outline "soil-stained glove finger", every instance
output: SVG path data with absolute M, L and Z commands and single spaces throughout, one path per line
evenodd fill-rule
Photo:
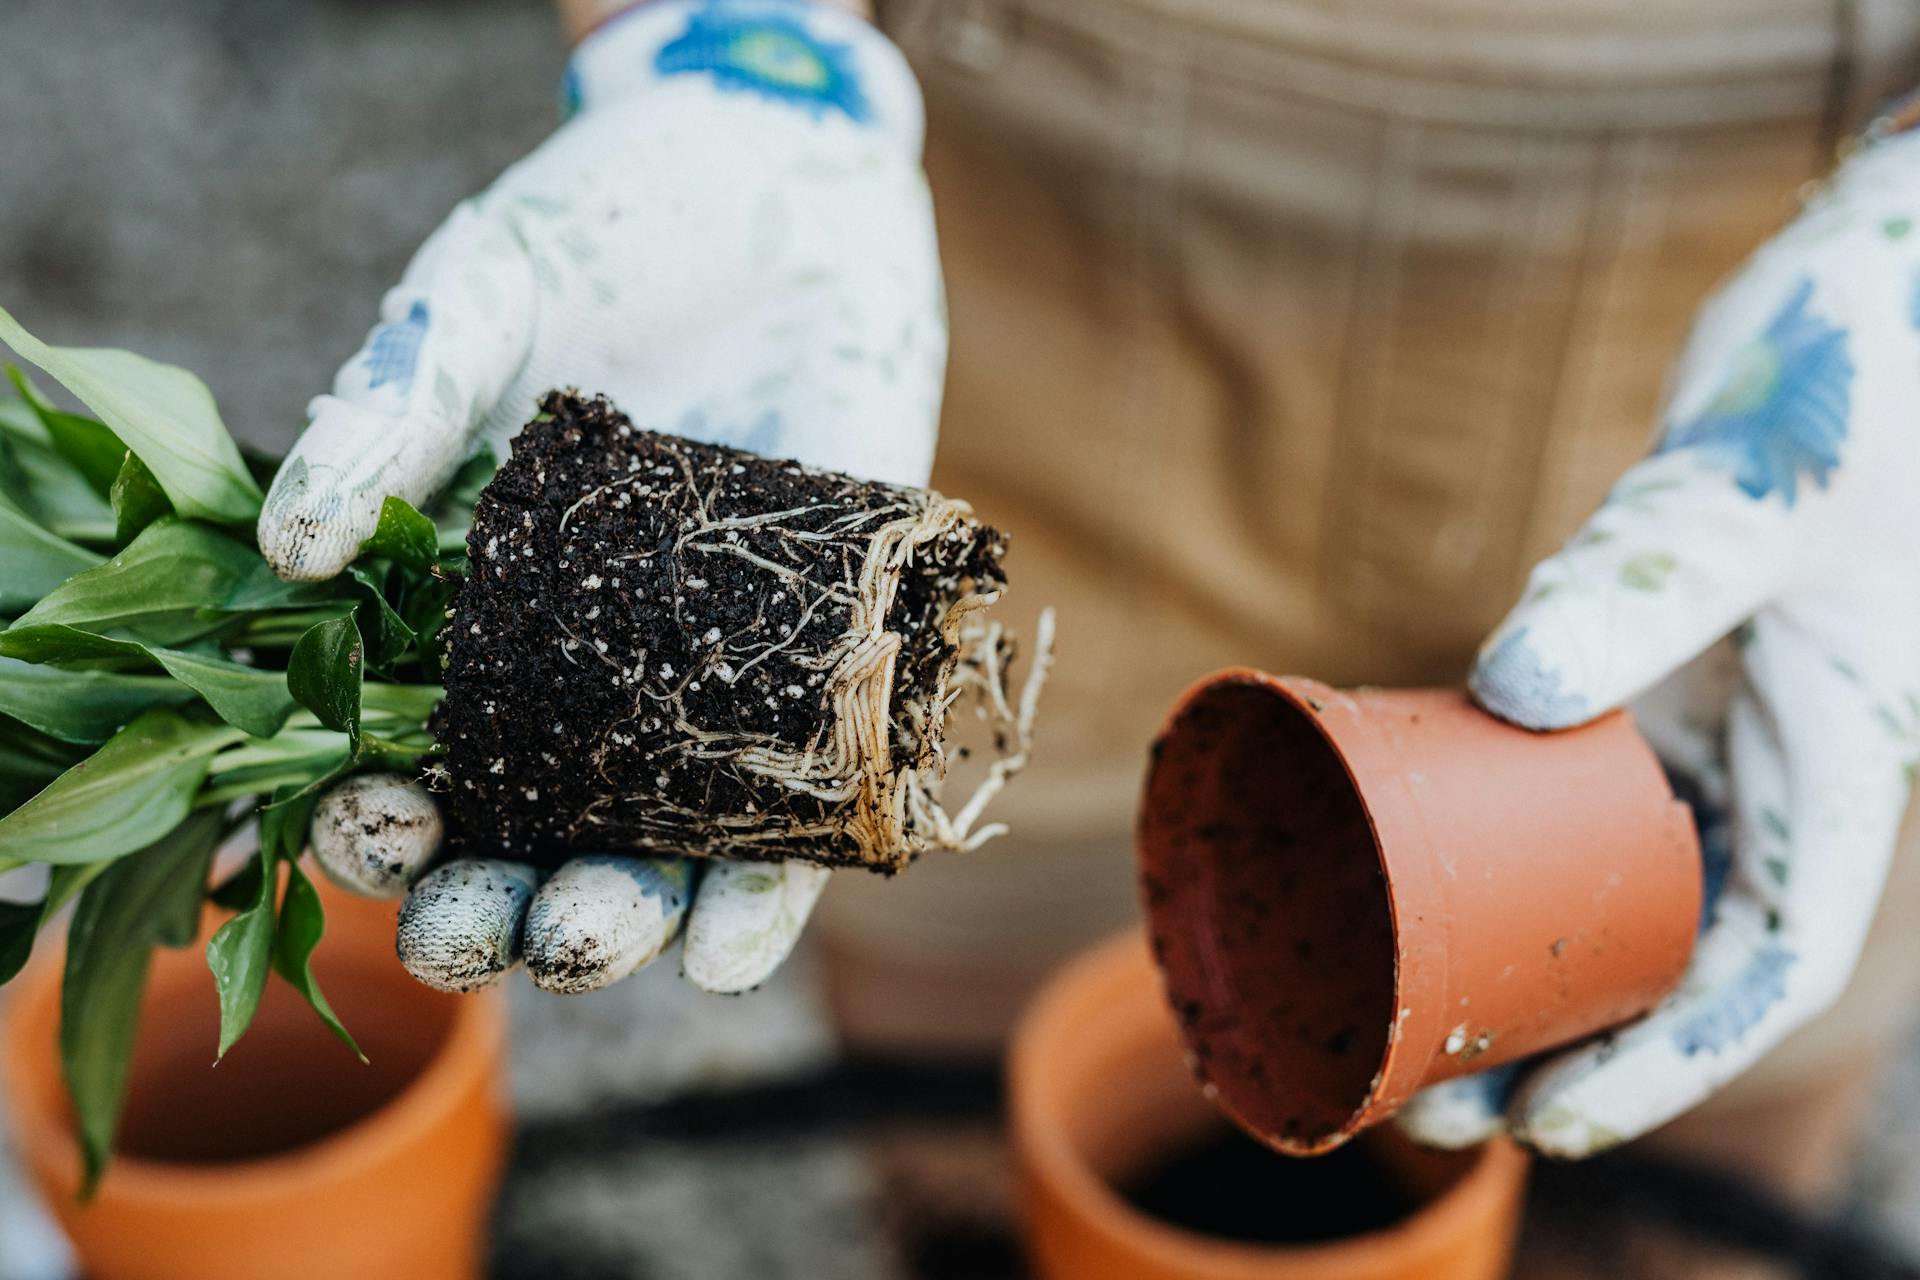
M 448 992 L 471 992 L 491 985 L 519 962 L 526 912 L 537 883 L 532 867 L 502 860 L 463 859 L 447 863 L 422 878 L 409 893 L 401 909 L 396 936 L 396 952 L 409 973 L 425 985 Z
M 1398 1126 L 1419 1145 L 1455 1151 L 1477 1145 L 1504 1130 L 1506 1107 L 1524 1063 L 1516 1063 L 1430 1086 L 1417 1092 L 1397 1116 Z
M 684 976 L 699 988 L 722 995 L 747 991 L 765 981 L 790 954 L 826 884 L 828 869 L 803 862 L 765 863 L 718 861 L 708 867 L 693 907 L 682 962 Z
M 657 958 L 679 933 L 693 895 L 693 868 L 688 860 L 640 858 L 616 855 L 585 855 L 569 860 L 541 887 L 531 903 L 525 933 L 525 954 L 530 978 L 540 989 L 564 995 L 596 990 L 628 976 Z
M 256 530 L 261 551 L 277 574 L 291 580 L 326 580 L 343 570 L 376 527 L 381 506 L 390 495 L 424 507 L 469 455 L 482 416 L 492 409 L 525 361 L 532 344 L 535 289 L 531 262 L 509 212 L 484 198 L 463 204 L 419 250 L 399 285 L 382 302 L 382 321 L 336 375 L 333 394 L 316 397 L 308 409 L 309 423 L 266 495 Z
M 310 833 L 313 852 L 322 872 L 336 885 L 352 893 L 373 898 L 397 898 L 437 853 L 445 830 L 438 805 L 422 784 L 397 774 L 367 774 L 348 779 L 324 795 L 315 807 Z

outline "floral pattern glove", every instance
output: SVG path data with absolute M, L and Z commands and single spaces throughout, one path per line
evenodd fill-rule
M 930 204 L 919 162 L 923 124 L 920 94 L 899 52 L 870 26 L 834 7 L 776 0 L 660 0 L 628 10 L 588 37 L 574 55 L 562 90 L 569 119 L 545 144 L 456 211 L 419 252 L 381 308 L 381 322 L 309 411 L 310 423 L 268 495 L 258 529 L 263 554 L 288 579 L 326 579 L 344 568 L 370 533 L 388 494 L 422 506 L 483 443 L 504 457 L 505 442 L 553 387 L 605 393 L 638 424 L 895 483 L 925 484 L 931 467 L 947 340 Z M 716 864 L 598 856 L 575 860 L 544 883 L 514 863 L 453 862 L 425 877 L 402 910 L 401 951 L 416 977 L 463 990 L 490 983 L 524 953 L 537 983 L 562 991 L 599 987 L 653 959 L 687 920 L 686 973 L 707 988 L 734 991 L 761 981 L 787 954 L 825 880 L 817 867 Z M 365 893 L 397 893 L 431 858 L 440 826 L 430 802 L 400 779 L 376 779 L 328 798 L 315 821 L 315 851 L 334 878 Z
M 1859 955 L 1889 863 L 1920 738 L 1920 246 L 1920 136 L 1901 134 L 1874 142 L 1850 159 L 1791 226 L 1757 253 L 1705 307 L 1673 375 L 1657 449 L 1623 478 L 1584 529 L 1533 574 L 1525 597 L 1482 649 L 1470 685 L 1487 710 L 1532 730 L 1564 729 L 1634 700 L 1642 725 L 1697 803 L 1707 855 L 1708 900 L 1702 933 L 1684 982 L 1652 1013 L 1624 1029 L 1529 1066 L 1442 1084 L 1419 1095 L 1401 1120 L 1419 1139 L 1461 1146 L 1504 1126 L 1525 1143 L 1555 1156 L 1584 1156 L 1647 1132 L 1704 1099 L 1837 999 Z

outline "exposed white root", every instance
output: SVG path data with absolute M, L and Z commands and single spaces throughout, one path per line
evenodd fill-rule
M 747 566 L 768 585 L 755 619 L 712 627 L 683 621 L 679 594 L 671 599 L 672 620 L 700 642 L 691 661 L 612 653 L 553 610 L 565 660 L 631 694 L 633 711 L 590 749 L 585 764 L 609 784 L 564 833 L 577 844 L 590 843 L 601 825 L 624 826 L 635 847 L 775 860 L 797 857 L 897 871 L 925 850 L 971 850 L 1005 829 L 982 821 L 988 807 L 1030 757 L 1038 698 L 1053 659 L 1054 613 L 1041 614 L 1029 667 L 1017 690 L 1012 686 L 1013 640 L 986 612 L 1002 595 L 998 574 L 977 568 L 998 558 L 968 505 L 926 490 L 859 488 L 860 509 L 830 517 L 834 502 L 799 503 L 761 514 L 728 516 L 727 468 L 694 467 L 683 448 L 667 462 L 590 490 L 569 505 L 559 521 L 562 535 L 586 508 L 647 498 L 679 513 L 672 538 L 615 554 L 609 563 L 652 566 L 664 555 L 693 595 Z M 984 774 L 957 809 L 943 803 L 949 725 L 956 712 L 972 710 L 992 740 Z M 772 731 L 772 719 L 716 711 L 716 687 L 813 708 L 817 725 L 803 743 Z M 661 789 L 640 801 L 613 778 L 631 757 L 635 732 L 647 736 Z M 696 761 L 700 772 L 735 783 L 722 793 L 753 798 L 704 806 L 665 780 Z M 939 649 L 925 633 L 938 600 L 951 600 L 937 621 Z
M 837 657 L 827 682 L 834 723 L 830 740 L 797 750 L 771 739 L 709 732 L 684 721 L 678 726 L 704 758 L 730 758 L 739 770 L 829 803 L 852 803 L 852 811 L 810 828 L 786 828 L 766 834 L 784 844 L 813 835 L 843 835 L 854 843 L 862 863 L 895 868 L 928 849 L 969 850 L 1004 832 L 1003 826 L 975 827 L 987 805 L 1028 761 L 1039 694 L 1051 664 L 1055 616 L 1050 608 L 1040 618 L 1034 656 L 1016 704 L 1009 700 L 1007 684 L 1012 645 L 1002 625 L 983 616 L 1000 591 L 970 591 L 953 604 L 942 623 L 943 637 L 956 651 L 924 707 L 908 706 L 904 724 L 894 720 L 893 695 L 902 637 L 885 627 L 899 587 L 916 551 L 967 525 L 973 514 L 966 504 L 929 494 L 871 534 L 852 595 L 849 630 L 829 652 Z M 943 745 L 950 708 L 971 692 L 993 733 L 997 754 L 985 777 L 957 814 L 951 816 L 939 799 L 947 768 Z M 737 554 L 787 575 L 794 572 L 736 546 L 688 541 L 682 544 Z M 896 765 L 901 745 L 910 763 Z
M 937 782 L 922 798 L 927 821 L 936 833 L 935 846 L 969 851 L 1007 832 L 1003 823 L 974 829 L 986 807 L 1029 761 L 1039 697 L 1052 666 L 1055 629 L 1055 611 L 1049 606 L 1038 615 L 1033 656 L 1016 705 L 1010 707 L 1006 695 L 1007 673 L 1004 660 L 1010 649 L 999 622 L 979 624 L 962 636 L 961 654 L 954 684 L 958 689 L 977 688 L 997 741 L 1008 744 L 990 764 L 987 774 L 955 816 L 950 818 L 939 803 Z

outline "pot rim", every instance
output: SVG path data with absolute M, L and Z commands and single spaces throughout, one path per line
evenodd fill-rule
M 200 1164 L 114 1154 L 100 1185 L 100 1197 L 162 1209 L 283 1199 L 344 1181 L 379 1161 L 385 1152 L 420 1142 L 467 1093 L 466 1080 L 495 1061 L 506 1036 L 503 994 L 496 988 L 457 998 L 444 1036 L 415 1076 L 392 1097 L 345 1129 L 283 1153 L 235 1161 Z M 82 1164 L 79 1149 L 65 1120 L 59 1071 L 47 1068 L 34 1030 L 56 1024 L 65 945 L 37 956 L 14 984 L 0 1012 L 0 1071 L 9 1117 L 22 1158 L 47 1167 L 59 1187 L 78 1187 Z M 204 928 L 192 946 L 204 947 L 209 931 Z
M 1428 947 L 1419 965 L 1410 964 L 1410 954 L 1419 944 L 1421 909 L 1433 903 L 1441 892 L 1430 870 L 1431 837 L 1399 767 L 1378 768 L 1371 788 L 1363 784 L 1354 762 L 1359 755 L 1383 764 L 1397 764 L 1398 753 L 1348 692 L 1306 677 L 1277 676 L 1253 667 L 1234 666 L 1211 673 L 1184 689 L 1161 729 L 1157 741 L 1166 742 L 1200 700 L 1226 689 L 1251 690 L 1272 699 L 1275 707 L 1309 726 L 1345 779 L 1347 792 L 1363 817 L 1382 884 L 1392 932 L 1391 1008 L 1386 1040 L 1369 1085 L 1337 1128 L 1295 1139 L 1271 1131 L 1244 1114 L 1224 1090 L 1211 1092 L 1210 1099 L 1242 1128 L 1273 1149 L 1295 1157 L 1322 1155 L 1340 1147 L 1400 1105 L 1416 1090 L 1433 1054 L 1413 1046 L 1430 1044 L 1448 979 L 1445 950 Z M 1389 845 L 1399 848 L 1401 856 L 1389 858 Z
M 1497 1138 L 1481 1145 L 1471 1165 L 1449 1188 L 1393 1226 L 1342 1240 L 1294 1245 L 1262 1245 L 1218 1239 L 1168 1224 L 1136 1209 L 1080 1157 L 1040 1090 L 1025 1082 L 1050 1073 L 1058 1042 L 1078 1034 L 1087 1009 L 1109 1004 L 1138 971 L 1152 980 L 1156 1002 L 1159 986 L 1144 935 L 1129 931 L 1081 954 L 1050 982 L 1018 1022 L 1009 1055 L 1010 1107 L 1014 1141 L 1029 1166 L 1074 1217 L 1109 1241 L 1171 1267 L 1199 1262 L 1250 1267 L 1282 1260 L 1294 1265 L 1350 1263 L 1364 1257 L 1375 1265 L 1426 1258 L 1462 1216 L 1479 1216 L 1487 1202 L 1500 1199 L 1525 1168 L 1527 1157 L 1507 1139 Z M 1218 1093 L 1208 1090 L 1208 1101 L 1219 1108 Z

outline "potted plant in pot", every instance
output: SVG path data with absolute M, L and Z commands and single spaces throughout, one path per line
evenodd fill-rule
M 347 1052 L 360 1053 L 337 991 L 314 965 L 327 905 L 299 863 L 320 793 L 361 769 L 414 774 L 460 800 L 446 812 L 454 848 L 551 866 L 575 850 L 809 860 L 894 874 L 927 849 L 969 849 L 1002 829 L 979 821 L 986 803 L 1026 759 L 1048 630 L 1017 694 L 1008 685 L 1013 641 L 985 614 L 1001 593 L 1004 538 L 958 501 L 640 429 L 603 399 L 557 392 L 545 397 L 499 471 L 485 452 L 469 460 L 428 514 L 390 496 L 354 562 L 327 582 L 284 583 L 255 549 L 252 529 L 277 462 L 244 454 L 224 429 L 207 388 L 188 372 L 120 351 L 51 348 L 0 311 L 0 339 L 98 415 L 65 412 L 12 368 L 18 398 L 0 404 L 0 873 L 46 868 L 36 899 L 0 905 L 0 984 L 23 971 L 44 925 L 72 904 L 58 995 L 47 976 L 22 997 L 10 1031 L 19 1105 L 71 1117 L 74 1152 L 33 1162 L 50 1190 L 100 1199 L 90 1223 L 141 1221 L 106 1209 L 145 1179 L 106 1172 L 117 1134 L 132 1134 L 148 1156 L 183 1144 L 150 1142 L 141 1093 L 143 1039 L 173 1039 L 180 1018 L 148 1013 L 174 999 L 182 978 L 164 950 L 199 943 L 197 976 L 218 1016 L 205 1055 L 275 1057 L 288 998 L 303 1003 Z M 993 741 L 965 803 L 942 803 L 955 708 L 974 710 Z M 243 830 L 259 837 L 244 867 L 209 886 L 214 851 Z M 478 1042 L 425 1014 L 411 1021 L 435 1045 Z M 346 1254 L 382 1274 L 423 1274 L 417 1264 Z M 130 1272 L 106 1249 L 84 1259 L 103 1277 Z M 207 900 L 232 915 L 199 937 Z M 276 1029 L 268 1048 L 241 1039 L 256 1022 Z
M 1043 1280 L 1496 1280 L 1506 1274 L 1522 1199 L 1527 1160 L 1504 1140 L 1468 1152 L 1422 1152 L 1390 1130 L 1365 1136 L 1339 1153 L 1308 1162 L 1273 1153 L 1227 1125 L 1191 1077 L 1144 938 L 1128 934 L 1084 954 L 1059 973 L 1031 1003 L 1016 1032 L 1010 1057 L 1010 1128 L 1030 1253 Z
M 394 500 L 354 566 L 332 583 L 296 585 L 277 580 L 252 545 L 251 528 L 273 460 L 245 455 L 226 432 L 207 388 L 192 374 L 121 351 L 60 349 L 40 343 L 0 310 L 0 338 L 98 413 L 97 419 L 56 408 L 18 367 L 6 369 L 18 397 L 0 399 L 0 747 L 0 874 L 37 864 L 48 869 L 38 900 L 0 902 L 0 985 L 26 969 L 42 926 L 71 904 L 72 917 L 57 983 L 50 954 L 37 984 L 18 994 L 8 1029 L 9 1095 L 42 1186 L 61 1200 L 100 1198 L 93 1212 L 63 1207 L 86 1255 L 94 1226 L 126 1220 L 127 1194 L 187 1206 L 153 1167 L 102 1183 L 134 1078 L 158 1048 L 156 1028 L 198 1024 L 142 1013 L 143 999 L 172 1010 L 194 983 L 166 949 L 198 944 L 197 983 L 216 1022 L 192 1052 L 203 1064 L 225 1059 L 257 1020 L 269 1033 L 251 1061 L 270 1058 L 291 1035 L 288 1002 L 303 1004 L 338 1047 L 327 1088 L 348 1096 L 374 1083 L 397 1097 L 409 1073 L 355 1064 L 361 1046 L 322 988 L 314 953 L 327 929 L 326 901 L 298 863 L 312 806 L 325 785 L 361 767 L 419 768 L 436 749 L 426 721 L 438 702 L 439 634 L 457 577 L 468 509 L 492 459 L 475 458 L 431 519 Z M 464 1055 L 492 1098 L 499 1051 L 484 1031 L 499 1009 L 480 1003 L 464 1014 L 417 1018 L 414 1040 L 381 1034 L 383 1057 Z M 380 928 L 362 919 L 335 942 L 348 1004 L 383 1026 L 392 1001 L 367 998 L 391 962 L 391 910 Z M 465 1196 L 480 1205 L 499 1161 L 502 1121 L 492 1101 L 471 1114 L 479 1178 Z M 257 831 L 257 847 L 236 874 L 209 886 L 214 851 L 246 829 Z M 227 917 L 207 932 L 199 924 L 209 898 Z M 314 1090 L 282 1111 L 326 1107 Z M 261 1208 L 260 1181 L 232 1188 Z M 208 1113 L 198 1122 L 232 1132 L 232 1118 Z M 64 1088 L 48 1093 L 53 1047 Z M 150 1089 L 136 1100 L 135 1117 L 155 1105 Z M 234 1062 L 235 1090 L 254 1068 Z M 281 1259 L 256 1273 L 292 1274 Z M 52 1136 L 70 1120 L 71 1141 Z
M 414 983 L 393 960 L 391 906 L 345 896 L 322 882 L 316 887 L 329 912 L 326 942 L 312 961 L 341 1020 L 351 1026 L 364 1062 L 315 1017 L 293 983 L 269 983 L 245 1039 L 212 1069 L 221 1013 L 203 950 L 232 917 L 213 911 L 189 948 L 159 950 L 150 964 L 135 1030 L 115 1156 L 89 1199 L 79 1198 L 86 1168 L 61 1067 L 62 967 L 50 948 L 10 990 L 0 1072 L 16 1145 L 90 1276 L 107 1280 L 247 1280 L 263 1275 L 322 1278 L 351 1273 L 468 1280 L 483 1273 L 488 1217 L 509 1137 L 504 1092 L 505 1012 L 499 993 L 453 998 Z

